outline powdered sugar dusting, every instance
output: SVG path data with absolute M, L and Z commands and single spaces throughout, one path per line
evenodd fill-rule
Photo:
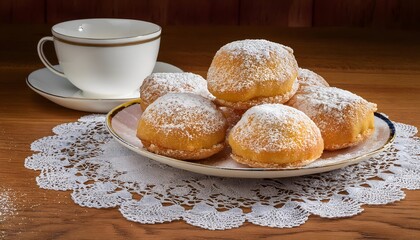
M 302 112 L 293 108 L 279 104 L 264 104 L 250 108 L 243 116 L 231 132 L 233 139 L 244 147 L 249 148 L 256 152 L 274 152 L 289 149 L 304 149 L 309 146 L 313 146 L 317 144 L 321 138 L 321 133 L 313 121 Z
M 371 111 L 376 111 L 376 104 L 370 103 L 361 97 L 348 91 L 333 87 L 307 86 L 300 89 L 296 95 L 289 101 L 290 105 L 304 112 L 312 119 L 317 119 L 317 125 L 321 128 L 333 127 L 328 125 L 329 123 L 317 117 L 325 114 L 339 123 L 348 122 L 348 118 L 357 119 L 357 114 L 356 109 L 364 113 Z
M 318 74 L 308 69 L 299 68 L 298 75 L 298 81 L 301 87 L 306 86 L 321 86 L 328 87 L 329 85 L 327 81 L 321 76 Z
M 214 89 L 221 92 L 227 92 L 247 90 L 266 81 L 277 81 L 282 83 L 297 75 L 297 63 L 293 55 L 293 50 L 283 45 L 265 40 L 250 40 L 249 39 L 229 43 L 225 45 L 217 52 L 209 69 L 207 78 L 210 91 Z
M 191 73 L 153 73 L 146 78 L 143 83 L 140 89 L 140 97 L 149 104 L 153 102 L 158 98 L 168 93 L 194 93 L 202 96 L 209 99 L 213 99 L 214 98 L 207 88 L 207 82 L 204 78 L 199 75 Z
M 12 216 L 16 214 L 16 207 L 13 200 L 15 200 L 13 198 L 12 191 L 11 191 L 8 189 L 0 188 L 0 223 L 1 223 L 6 220 L 9 216 Z
M 205 135 L 213 133 L 225 128 L 226 128 L 226 121 L 222 114 L 211 101 L 199 95 L 188 93 L 169 93 L 159 98 L 148 107 L 143 113 L 141 118 L 145 121 L 151 124 L 161 133 L 167 136 L 175 131 L 191 139 L 199 135 Z
M 262 39 L 256 40 L 250 39 L 245 40 L 241 40 L 232 42 L 223 46 L 220 50 L 222 51 L 226 51 L 231 53 L 232 57 L 236 57 L 243 54 L 247 56 L 255 57 L 258 61 L 262 61 L 265 59 L 270 58 L 271 53 L 274 52 L 280 53 L 285 51 L 284 50 L 288 51 L 289 53 L 293 53 L 292 49 L 283 45 Z

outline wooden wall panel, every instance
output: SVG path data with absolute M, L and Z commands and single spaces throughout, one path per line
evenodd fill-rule
M 168 1 L 166 25 L 198 25 L 202 24 L 219 25 L 238 25 L 239 4 L 239 0 L 202 0 L 198 1 L 194 0 L 178 0 L 174 1 Z
M 35 23 L 44 23 L 45 21 L 45 0 L 13 0 L 12 3 L 12 8 L 13 12 L 12 17 L 12 21 L 16 23 L 28 23 L 26 22 Z
M 313 26 L 347 26 L 370 27 L 388 27 L 411 28 L 420 28 L 420 1 L 416 0 L 314 0 L 313 11 Z
M 138 19 L 155 22 L 161 25 L 198 25 L 202 24 L 213 25 L 238 25 L 239 0 L 202 0 L 198 1 L 192 0 L 145 0 L 141 1 L 131 0 L 47 0 L 47 23 L 55 23 L 76 18 L 112 17 Z
M 310 27 L 312 26 L 313 6 L 313 0 L 301 0 L 297 1 L 293 1 L 289 11 L 289 22 L 288 26 L 293 27 Z
M 313 17 L 313 26 L 357 26 L 362 27 L 367 25 L 371 22 L 373 18 L 373 14 L 376 4 L 376 0 L 314 0 Z
M 160 25 L 234 25 L 238 24 L 239 0 L 202 0 L 198 1 L 192 0 L 145 0 L 141 1 L 125 0 L 120 1 L 115 0 L 114 5 L 114 17 L 140 19 L 154 22 Z
M 159 25 L 166 25 L 166 18 L 168 6 L 168 0 L 140 0 L 136 1 L 130 0 L 116 0 L 114 3 L 114 11 L 113 16 L 121 18 L 136 19 L 154 22 Z
M 0 3 L 0 22 L 3 23 L 11 23 L 12 21 L 12 0 L 1 0 Z
M 45 0 L 0 0 L 0 22 L 7 23 L 45 23 Z
M 420 0 L 383 0 L 376 2 L 376 6 L 373 15 L 373 20 L 370 26 L 377 27 L 382 27 L 405 28 L 415 28 L 420 29 Z
M 338 26 L 410 28 L 420 29 L 420 0 L 0 0 L 0 23 L 48 23 L 52 24 L 73 19 L 103 17 L 130 18 L 151 21 L 163 26 L 168 25 L 269 25 L 293 27 L 311 27 Z
M 114 0 L 46 0 L 46 7 L 47 15 L 46 19 L 47 23 L 56 23 L 68 20 L 84 18 L 90 18 L 113 17 L 113 12 Z
M 312 26 L 312 0 L 286 0 L 282 1 L 274 0 L 263 0 L 259 1 L 253 0 L 240 0 L 240 25 L 266 25 L 289 26 L 305 26 L 307 27 Z

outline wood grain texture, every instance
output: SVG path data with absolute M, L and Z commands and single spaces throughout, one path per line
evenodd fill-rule
M 240 0 L 240 25 L 269 25 L 280 26 L 305 27 L 312 26 L 312 0 L 289 0 L 285 1 L 269 0 L 263 0 L 259 1 L 251 0 Z
M 45 10 L 46 2 L 45 0 L 12 0 L 12 22 L 17 23 L 44 23 L 46 14 Z
M 113 12 L 114 4 L 114 0 L 46 0 L 46 12 L 47 10 L 46 19 L 46 23 L 56 23 L 65 21 L 70 20 L 88 18 L 101 18 L 114 17 Z
M 420 29 L 420 1 L 416 0 L 151 0 L 17 0 L 1 0 L 0 5 L 0 23 L 48 23 L 52 24 L 73 19 L 104 17 L 139 19 L 154 22 L 162 26 L 181 25 L 258 25 L 299 27 L 350 26 L 380 28 L 412 28 Z
M 45 0 L 2 0 L 0 3 L 0 22 L 7 23 L 44 23 L 46 14 L 45 9 Z
M 0 97 L 0 171 L 0 192 L 9 196 L 9 200 L 0 207 L 0 239 L 225 239 L 360 239 L 364 238 L 379 239 L 420 239 L 420 191 L 407 191 L 405 200 L 384 206 L 364 206 L 365 211 L 358 216 L 341 219 L 325 219 L 313 216 L 302 226 L 290 229 L 279 229 L 256 226 L 248 223 L 237 229 L 222 231 L 210 231 L 191 226 L 180 221 L 165 224 L 147 225 L 126 221 L 116 209 L 91 209 L 78 206 L 71 199 L 69 190 L 65 192 L 39 189 L 34 181 L 39 172 L 25 169 L 23 165 L 25 157 L 31 155 L 30 145 L 34 140 L 52 134 L 51 129 L 58 124 L 74 121 L 87 113 L 67 109 L 54 104 L 31 91 L 25 84 L 25 78 L 30 72 L 43 67 L 36 55 L 35 47 L 38 40 L 50 31 L 50 26 L 36 25 L 0 25 L 3 33 L 0 37 Z M 189 71 L 205 76 L 214 53 L 224 44 L 234 40 L 248 38 L 264 38 L 283 43 L 294 48 L 296 57 L 300 66 L 314 70 L 326 78 L 331 85 L 352 91 L 379 105 L 379 111 L 387 113 L 391 119 L 420 127 L 420 44 L 420 32 L 395 30 L 384 30 L 333 28 L 314 29 L 304 28 L 291 29 L 274 27 L 173 27 L 167 26 L 163 30 L 159 60 L 171 63 Z
M 238 21 L 238 12 L 239 0 L 202 0 L 198 1 L 190 0 L 178 0 L 174 1 L 162 0 L 148 0 L 142 1 L 124 0 L 120 1 L 116 0 L 91 0 L 89 1 L 79 0 L 59 1 L 51 0 L 47 0 L 47 19 L 48 23 L 55 23 L 76 18 L 109 17 L 138 19 L 155 22 L 162 25 L 236 25 Z
M 373 21 L 373 13 L 375 9 L 376 0 L 314 0 L 313 21 L 313 26 L 357 26 L 362 27 Z
M 314 0 L 313 7 L 313 26 L 347 26 L 370 27 L 377 27 L 382 28 L 386 27 L 413 28 L 420 29 L 420 2 L 415 0 Z
M 293 2 L 289 10 L 289 21 L 288 26 L 291 27 L 310 27 L 314 24 L 312 24 L 313 10 L 313 0 L 301 0 L 297 1 L 293 1 Z
M 168 1 L 167 14 L 167 25 L 238 25 L 239 0 L 202 0 L 198 1 L 192 0 L 179 0 L 175 1 Z
M 3 23 L 11 23 L 12 21 L 12 0 L 2 0 L 4 1 L 0 1 L 0 22 Z
M 381 1 L 377 1 L 375 9 L 373 13 L 373 19 L 370 26 L 377 27 L 381 27 L 404 28 L 415 28 L 420 29 L 420 1 L 414 0 L 401 0 L 403 1 L 395 0 L 385 0 Z
M 141 1 L 125 0 L 122 0 L 114 2 L 114 13 L 113 13 L 115 17 L 144 20 L 153 22 L 161 26 L 166 25 L 167 19 L 168 4 L 169 0 L 145 0 Z

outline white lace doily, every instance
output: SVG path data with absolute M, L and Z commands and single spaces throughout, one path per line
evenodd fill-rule
M 387 204 L 403 199 L 405 195 L 402 189 L 420 189 L 420 138 L 413 136 L 418 132 L 414 126 L 396 123 L 396 140 L 389 149 L 366 161 L 342 169 L 320 174 L 299 177 L 278 179 L 242 179 L 211 177 L 173 168 L 142 157 L 119 145 L 105 129 L 105 115 L 87 115 L 76 122 L 59 125 L 53 129 L 55 135 L 42 138 L 32 143 L 31 149 L 37 152 L 25 160 L 25 168 L 41 171 L 36 180 L 40 188 L 56 190 L 70 190 L 73 201 L 83 207 L 105 208 L 118 207 L 123 217 L 131 221 L 150 224 L 182 220 L 189 224 L 203 228 L 215 230 L 229 229 L 241 226 L 246 221 L 257 225 L 281 228 L 296 227 L 306 222 L 310 213 L 325 218 L 349 217 L 363 212 L 362 204 Z

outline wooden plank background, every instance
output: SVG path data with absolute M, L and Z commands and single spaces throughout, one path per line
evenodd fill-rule
M 393 28 L 415 28 L 420 29 L 420 1 L 416 0 L 0 0 L 0 23 L 45 23 L 52 24 L 73 19 L 101 17 L 130 18 L 151 21 L 163 26 L 170 25 L 267 25 L 289 27 L 353 26 L 358 27 Z

